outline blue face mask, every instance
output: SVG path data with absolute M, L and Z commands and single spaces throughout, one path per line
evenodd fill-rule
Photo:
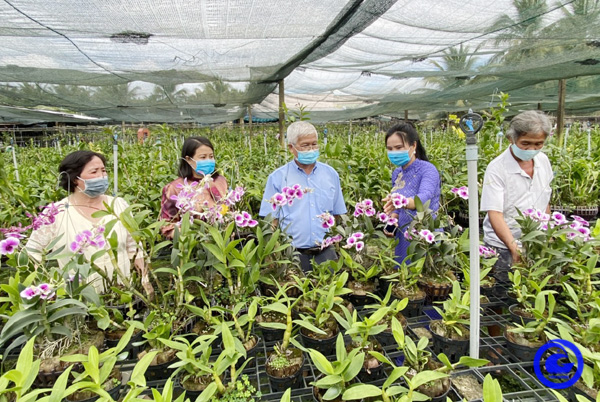
M 196 161 L 195 160 L 196 164 L 195 172 L 200 175 L 208 175 L 212 174 L 215 170 L 215 168 L 216 164 L 214 159 L 207 159 L 203 160 Z
M 511 147 L 513 154 L 519 159 L 523 161 L 529 161 L 533 159 L 541 150 L 542 149 L 536 150 L 524 150 L 519 148 L 516 144 L 512 144 Z
M 387 152 L 389 160 L 395 165 L 398 166 L 404 166 L 409 162 L 411 158 L 409 155 L 409 151 L 407 150 L 401 150 L 397 151 L 389 151 Z
M 82 179 L 81 177 L 77 177 L 84 182 L 84 188 L 82 192 L 91 198 L 95 198 L 105 193 L 108 189 L 109 185 L 107 176 L 102 176 L 102 177 L 90 179 Z
M 310 165 L 316 163 L 317 160 L 320 155 L 319 151 L 317 148 L 316 150 L 306 151 L 298 151 L 298 155 L 297 159 L 300 164 L 306 165 Z

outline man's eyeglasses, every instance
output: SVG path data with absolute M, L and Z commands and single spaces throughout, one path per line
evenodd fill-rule
M 299 151 L 304 151 L 317 150 L 319 149 L 319 145 L 317 144 L 311 144 L 313 145 L 309 145 L 295 146 L 295 148 Z

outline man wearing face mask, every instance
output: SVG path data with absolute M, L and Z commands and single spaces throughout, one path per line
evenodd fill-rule
M 299 253 L 302 270 L 306 272 L 312 269 L 312 261 L 318 264 L 338 258 L 332 246 L 321 249 L 320 245 L 327 234 L 319 215 L 326 213 L 337 216 L 347 212 L 342 193 L 338 173 L 329 165 L 317 161 L 319 156 L 318 132 L 313 125 L 304 121 L 299 121 L 291 124 L 287 130 L 288 149 L 295 158 L 269 175 L 265 189 L 259 215 L 264 217 L 270 214 L 274 217 L 276 223 L 292 237 L 292 243 Z M 303 191 L 302 198 L 292 200 L 292 205 L 284 205 L 273 208 L 273 204 L 269 202 L 277 193 L 281 193 L 285 187 L 292 187 L 298 184 Z
M 548 158 L 541 150 L 551 130 L 550 120 L 543 113 L 535 111 L 526 111 L 514 117 L 511 122 L 506 134 L 510 142 L 510 146 L 487 166 L 484 178 L 481 200 L 481 210 L 488 212 L 483 224 L 484 234 L 484 242 L 498 251 L 499 258 L 494 269 L 494 275 L 501 284 L 509 281 L 508 273 L 513 262 L 520 261 L 518 240 L 521 234 L 519 226 L 515 219 L 518 215 L 518 210 L 523 211 L 532 208 L 550 213 L 551 182 L 554 176 Z
M 119 197 L 112 197 L 105 194 L 109 186 L 104 155 L 90 151 L 77 151 L 65 156 L 59 167 L 59 184 L 69 195 L 48 208 L 53 212 L 44 219 L 34 219 L 33 231 L 26 245 L 29 254 L 35 261 L 42 261 L 42 251 L 51 246 L 54 251 L 64 246 L 64 256 L 58 259 L 59 266 L 65 266 L 73 257 L 68 252 L 81 253 L 90 262 L 93 255 L 100 250 L 110 248 L 106 238 L 116 235 L 117 248 L 113 249 L 119 265 L 115 267 L 108 252 L 94 259 L 94 266 L 96 271 L 84 276 L 87 282 L 91 282 L 98 292 L 102 293 L 115 283 L 110 282 L 115 276 L 118 284 L 128 283 L 131 278 L 131 259 L 140 274 L 141 282 L 149 297 L 153 297 L 154 291 L 149 279 L 142 251 L 121 222 L 116 223 L 108 233 L 104 233 L 103 227 L 114 218 L 113 214 L 100 217 L 92 216 L 96 211 L 106 211 L 109 205 L 116 215 L 122 214 L 129 206 L 125 200 Z M 109 281 L 105 280 L 104 276 L 109 277 Z

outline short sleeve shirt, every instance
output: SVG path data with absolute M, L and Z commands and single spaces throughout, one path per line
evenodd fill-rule
M 532 178 L 523 170 L 507 148 L 504 152 L 493 160 L 486 169 L 481 196 L 481 210 L 502 212 L 503 216 L 515 239 L 521 238 L 521 230 L 515 219 L 518 215 L 517 209 L 521 211 L 531 208 L 545 211 L 550 201 L 551 193 L 551 182 L 553 178 L 553 172 L 548 158 L 542 151 L 534 157 L 534 172 Z M 484 242 L 492 246 L 503 248 L 508 248 L 498 237 L 491 226 L 488 214 L 483 223 L 484 235 Z
M 331 166 L 317 161 L 311 173 L 307 175 L 293 160 L 269 175 L 261 204 L 259 215 L 264 217 L 270 214 L 279 221 L 280 228 L 285 231 L 291 236 L 294 247 L 299 248 L 313 248 L 322 242 L 327 233 L 317 215 L 327 212 L 333 215 L 339 215 L 347 212 L 342 193 L 338 173 Z M 276 194 L 281 192 L 284 187 L 290 187 L 298 183 L 303 188 L 308 190 L 301 199 L 295 199 L 291 206 L 287 205 L 278 207 L 274 210 L 272 204 L 267 201 Z

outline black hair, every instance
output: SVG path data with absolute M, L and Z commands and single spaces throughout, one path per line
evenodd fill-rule
M 101 154 L 87 150 L 80 150 L 68 154 L 61 162 L 59 166 L 59 185 L 68 192 L 74 192 L 77 186 L 75 182 L 78 176 L 80 176 L 86 164 L 88 164 L 94 157 L 98 157 L 106 166 L 106 158 Z
M 402 139 L 404 143 L 411 145 L 416 142 L 416 156 L 417 158 L 425 161 L 429 161 L 424 147 L 421 142 L 418 134 L 415 128 L 412 124 L 408 123 L 400 123 L 391 127 L 387 132 L 385 136 L 385 142 L 387 145 L 387 141 L 392 135 L 396 134 Z
M 214 146 L 208 138 L 200 136 L 194 137 L 188 137 L 184 142 L 182 148 L 181 158 L 179 166 L 179 175 L 181 178 L 194 179 L 194 171 L 187 161 L 187 157 L 193 158 L 198 148 L 204 145 L 207 146 L 214 152 Z M 216 170 L 210 175 L 213 179 L 219 176 L 218 172 Z

